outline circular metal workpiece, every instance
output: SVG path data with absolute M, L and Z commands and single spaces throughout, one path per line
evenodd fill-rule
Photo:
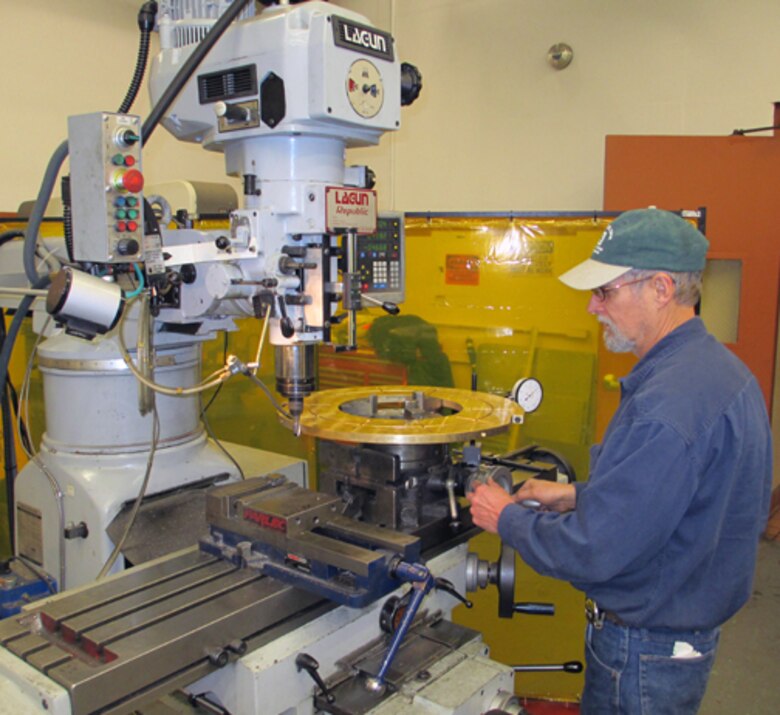
M 371 444 L 438 444 L 482 438 L 503 431 L 522 410 L 508 399 L 491 394 L 442 387 L 379 386 L 316 391 L 306 399 L 300 425 L 302 433 L 329 440 Z

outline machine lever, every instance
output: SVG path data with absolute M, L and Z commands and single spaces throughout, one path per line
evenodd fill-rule
M 295 333 L 295 330 L 293 322 L 287 314 L 285 301 L 282 296 L 279 296 L 277 301 L 280 315 L 281 315 L 279 326 L 282 334 L 287 339 L 292 338 Z
M 284 245 L 281 250 L 285 255 L 297 258 L 305 258 L 308 247 L 299 245 L 298 246 L 290 245 Z
M 451 526 L 457 528 L 460 524 L 459 519 L 459 515 L 455 492 L 456 483 L 454 479 L 448 478 L 445 483 L 445 486 L 447 490 L 450 515 Z
M 399 306 L 395 303 L 388 301 L 381 301 L 363 293 L 362 292 L 361 297 L 362 300 L 366 300 L 381 307 L 386 312 L 391 315 L 397 315 L 401 312 Z
M 583 668 L 582 662 L 578 661 L 569 661 L 562 664 L 528 665 L 517 665 L 511 666 L 514 672 L 555 672 L 559 671 L 573 674 L 582 672 Z
M 279 259 L 279 268 L 282 273 L 291 274 L 299 270 L 312 270 L 317 268 L 318 266 L 316 262 L 300 260 L 296 257 L 284 256 Z
M 400 313 L 400 309 L 397 304 L 392 302 L 386 301 L 381 304 L 382 309 L 386 312 L 391 315 L 397 315 Z
M 435 585 L 434 578 L 428 569 L 421 564 L 408 563 L 398 559 L 391 567 L 389 572 L 392 577 L 410 583 L 412 587 L 410 599 L 392 639 L 378 672 L 375 676 L 366 676 L 365 686 L 370 692 L 380 695 L 386 691 L 386 676 L 404 638 L 410 627 L 425 596 Z
M 185 691 L 178 691 L 183 693 L 190 705 L 192 705 L 204 711 L 213 715 L 230 715 L 229 711 L 216 703 L 209 699 L 205 693 L 201 694 L 190 694 Z
M 454 586 L 449 580 L 442 578 L 436 578 L 434 582 L 434 588 L 441 590 L 451 595 L 466 606 L 469 609 L 473 607 L 473 602 L 468 599 L 457 591 Z
M 330 704 L 335 701 L 335 697 L 328 689 L 321 677 L 318 671 L 319 665 L 318 661 L 313 657 L 307 653 L 301 653 L 297 654 L 295 662 L 298 671 L 305 670 L 314 681 Z
M 516 613 L 522 613 L 528 615 L 541 615 L 550 616 L 555 615 L 555 604 L 534 602 L 518 602 L 513 605 L 513 611 Z
M 217 117 L 223 118 L 230 122 L 247 122 L 251 120 L 252 114 L 249 108 L 237 104 L 233 104 L 221 101 L 214 104 L 214 110 Z
M 279 330 L 281 330 L 282 334 L 285 338 L 291 338 L 295 333 L 295 327 L 292 321 L 289 317 L 285 315 L 279 322 Z

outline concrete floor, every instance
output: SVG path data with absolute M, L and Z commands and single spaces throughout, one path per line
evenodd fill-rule
M 706 694 L 699 715 L 774 715 L 780 711 L 780 541 L 764 541 L 760 543 L 756 578 L 752 597 L 742 610 L 723 627 L 719 648 Z

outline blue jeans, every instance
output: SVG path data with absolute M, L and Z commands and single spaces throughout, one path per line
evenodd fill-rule
M 581 715 L 693 715 L 698 712 L 714 660 L 720 632 L 719 628 L 703 631 L 669 632 L 619 626 L 607 621 L 600 630 L 588 624 L 586 634 L 586 673 L 581 705 Z

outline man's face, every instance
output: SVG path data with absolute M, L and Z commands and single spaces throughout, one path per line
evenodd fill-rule
M 651 278 L 632 280 L 622 276 L 602 287 L 603 292 L 595 291 L 588 304 L 588 311 L 595 316 L 602 325 L 605 344 L 608 350 L 619 353 L 630 352 L 641 356 L 652 334 L 650 317 L 649 288 Z

